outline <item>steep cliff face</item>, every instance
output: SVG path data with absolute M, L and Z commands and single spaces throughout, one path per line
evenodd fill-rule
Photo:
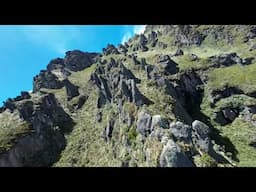
M 116 47 L 110 44 L 100 53 L 90 53 L 77 50 L 67 52 L 65 58 L 57 58 L 50 61 L 45 70 L 41 71 L 33 80 L 33 93 L 21 92 L 20 96 L 6 101 L 0 111 L 0 166 L 118 166 L 183 167 L 232 166 L 256 166 L 256 153 L 255 148 L 256 126 L 256 80 L 255 76 L 256 66 L 254 59 L 256 52 L 256 26 L 234 25 L 187 25 L 157 26 L 146 26 L 144 34 L 136 35 L 123 45 Z

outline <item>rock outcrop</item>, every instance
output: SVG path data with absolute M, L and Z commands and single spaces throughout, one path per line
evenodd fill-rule
M 61 107 L 53 94 L 47 94 L 49 95 L 42 96 L 36 104 L 31 101 L 25 101 L 18 104 L 17 107 L 20 114 L 21 118 L 28 122 L 30 125 L 31 132 L 30 133 L 19 138 L 17 138 L 16 144 L 9 150 L 1 154 L 0 155 L 0 166 L 3 167 L 19 167 L 23 166 L 27 167 L 44 166 L 49 166 L 58 160 L 60 154 L 66 145 L 66 141 L 64 135 L 65 131 L 70 131 L 73 125 L 73 121 L 65 111 Z
M 108 44 L 106 48 L 103 48 L 103 54 L 106 55 L 115 54 L 119 54 L 119 52 L 117 48 L 113 45 L 112 44 Z M 120 48 L 122 49 L 124 50 L 126 49 L 123 49 L 125 47 Z
M 66 68 L 71 71 L 78 72 L 76 71 L 80 71 L 88 67 L 89 67 L 95 62 L 98 55 L 97 53 L 91 53 L 83 52 L 78 50 L 75 50 L 71 51 L 67 51 L 64 60 L 65 69 Z
M 68 101 L 72 99 L 74 97 L 78 96 L 79 94 L 79 87 L 74 85 L 67 79 L 66 78 L 63 82 L 64 86 L 65 86 L 67 95 L 67 99 Z
M 173 60 L 172 61 L 168 55 L 160 55 L 159 58 L 158 56 L 156 61 L 158 65 L 164 69 L 167 73 L 172 74 L 176 74 L 179 70 L 177 66 L 177 62 L 176 64 Z
M 167 144 L 164 147 L 162 152 L 160 156 L 160 166 L 163 167 L 194 167 L 193 163 L 189 160 L 187 156 L 183 153 L 178 145 L 173 141 L 172 140 L 168 140 Z
M 42 88 L 53 89 L 59 89 L 63 87 L 63 85 L 62 81 L 59 80 L 52 72 L 44 70 L 41 70 L 39 76 L 38 74 L 35 78 L 34 76 L 33 88 L 33 92 L 37 92 L 38 91 Z

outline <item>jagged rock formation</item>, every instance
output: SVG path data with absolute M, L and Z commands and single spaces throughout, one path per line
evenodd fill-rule
M 21 92 L 20 96 L 6 100 L 0 110 L 0 166 L 117 166 L 184 167 L 235 166 L 256 166 L 256 146 L 256 92 L 255 81 L 256 27 L 243 25 L 181 25 L 161 26 L 147 26 L 144 34 L 136 35 L 127 42 L 116 47 L 112 44 L 108 44 L 100 53 L 91 53 L 75 50 L 66 52 L 65 58 L 57 58 L 50 61 L 45 70 L 41 70 L 39 74 L 33 79 L 33 93 Z
M 47 94 L 49 95 L 42 96 L 36 104 L 31 101 L 22 101 L 15 103 L 22 119 L 28 122 L 30 129 L 27 135 L 19 137 L 15 143 L 15 144 L 10 150 L 5 152 L 0 155 L 0 166 L 12 166 L 16 167 L 25 166 L 48 166 L 57 160 L 59 155 L 66 145 L 66 141 L 64 135 L 65 132 L 72 128 L 73 124 L 73 121 L 57 102 L 55 96 L 52 94 Z

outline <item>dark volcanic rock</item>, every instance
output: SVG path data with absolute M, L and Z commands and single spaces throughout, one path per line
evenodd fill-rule
M 201 122 L 197 120 L 195 120 L 192 124 L 193 133 L 192 131 L 193 141 L 198 148 L 203 151 L 207 153 L 209 153 L 213 146 L 212 145 L 211 141 L 209 137 L 210 130 L 208 126 Z
M 64 135 L 59 132 L 60 131 L 55 131 L 51 129 L 46 129 L 44 134 L 40 136 L 36 134 L 28 135 L 19 139 L 14 147 L 7 152 L 0 155 L 0 167 L 43 167 L 50 166 L 59 159 L 59 155 L 65 147 L 66 143 Z
M 101 122 L 102 120 L 102 112 L 101 111 L 97 113 L 96 116 L 96 120 L 97 122 Z
M 138 113 L 137 128 L 137 133 L 138 131 L 141 135 L 145 136 L 148 136 L 150 134 L 151 130 L 152 117 L 147 113 L 144 111 L 142 111 Z
M 137 59 L 137 57 L 136 56 L 132 56 L 132 58 L 134 65 L 139 65 L 140 63 Z
M 183 153 L 178 145 L 172 140 L 168 140 L 167 144 L 164 146 L 162 152 L 160 156 L 160 166 L 163 167 L 194 167 L 193 163 L 191 162 L 187 156 Z
M 97 53 L 90 53 L 84 52 L 77 50 L 73 50 L 75 51 L 70 51 L 66 52 L 66 55 L 64 59 L 64 64 L 66 68 L 72 71 L 77 72 L 75 71 L 80 71 L 86 68 L 91 66 L 91 64 L 93 64 L 98 55 Z
M 0 166 L 9 167 L 17 167 L 26 166 L 24 167 L 50 166 L 57 161 L 62 150 L 65 148 L 66 142 L 63 132 L 69 131 L 74 126 L 73 120 L 69 116 L 63 109 L 59 104 L 53 94 L 49 94 L 41 97 L 37 103 L 33 106 L 32 101 L 26 101 L 18 103 L 17 107 L 20 113 L 21 117 L 29 123 L 31 128 L 34 131 L 29 134 L 17 139 L 15 145 L 9 150 L 1 154 L 0 155 Z
M 213 101 L 211 102 L 215 103 L 221 99 L 229 97 L 233 95 L 244 94 L 244 92 L 240 89 L 236 87 L 230 87 L 226 86 L 224 87 L 220 90 L 213 90 L 211 94 L 213 98 Z
M 222 110 L 223 114 L 225 118 L 226 119 L 230 121 L 231 122 L 235 120 L 235 119 L 239 114 L 239 113 L 238 109 L 232 108 L 226 108 Z
M 64 63 L 64 59 L 60 58 L 56 58 L 56 59 L 51 60 L 47 66 L 47 70 L 51 71 L 52 70 L 58 69 L 62 69 L 65 67 Z
M 195 45 L 200 46 L 204 39 L 205 39 L 206 35 L 203 34 L 198 31 L 192 31 L 192 27 L 188 25 L 179 25 L 174 37 L 175 37 L 175 42 L 174 40 L 175 45 L 180 46 L 188 46 Z
M 6 107 L 0 107 L 0 113 L 4 112 L 6 109 Z
M 101 108 L 107 103 L 107 99 L 104 93 L 102 93 L 104 92 L 100 90 L 98 93 L 97 104 L 97 108 Z
M 157 33 L 155 31 L 151 31 L 151 33 L 149 33 L 147 38 L 148 42 L 147 43 L 153 47 L 155 47 L 158 41 L 157 37 Z
M 252 26 L 250 30 L 245 37 L 244 40 L 245 43 L 249 41 L 250 39 L 254 39 L 256 36 L 256 27 L 254 26 Z
M 225 66 L 230 66 L 236 64 L 242 64 L 242 59 L 235 53 L 231 53 L 227 54 L 222 54 L 218 56 L 213 56 L 209 57 L 209 62 L 210 62 L 212 66 L 219 67 L 222 65 Z
M 179 70 L 177 66 L 178 66 L 177 63 L 176 64 L 173 60 L 172 61 L 168 55 L 161 55 L 159 56 L 158 56 L 156 61 L 158 65 L 159 65 L 164 68 L 165 71 L 170 74 L 176 74 Z
M 75 109 L 79 109 L 82 108 L 82 107 L 86 101 L 87 101 L 88 97 L 87 95 L 83 95 L 79 97 L 78 102 L 75 108 Z
M 32 118 L 33 113 L 34 109 L 33 106 L 33 102 L 31 101 L 27 101 L 23 102 L 17 105 L 17 108 L 19 112 L 20 116 L 20 118 L 24 119 L 26 121 L 30 121 Z
M 63 83 L 52 73 L 50 71 L 42 70 L 39 75 L 35 76 L 33 80 L 33 92 L 37 92 L 38 91 L 42 88 L 55 89 L 59 89 L 63 87 Z
M 34 113 L 34 117 L 33 126 L 35 129 L 40 130 L 40 124 L 43 124 L 43 126 L 47 125 L 58 126 L 63 131 L 65 131 L 73 126 L 73 121 L 71 117 L 65 112 L 56 99 L 54 95 L 55 94 L 49 94 L 41 98 L 39 102 L 39 106 L 35 109 Z M 37 124 L 38 120 L 41 123 Z
M 220 112 L 216 112 L 215 115 L 214 120 L 219 124 L 222 126 L 226 125 L 230 122 L 227 120 L 226 120 L 222 111 L 218 111 Z
M 9 98 L 4 102 L 3 101 L 4 105 L 4 108 L 9 109 L 12 113 L 16 108 L 16 106 L 13 99 Z
M 197 73 L 193 71 L 189 72 L 187 72 L 181 75 L 180 81 L 179 82 L 180 86 L 175 88 L 177 91 L 181 101 L 183 100 L 185 101 L 181 103 L 184 103 L 187 108 L 192 110 L 199 103 L 201 103 L 202 95 L 202 89 L 200 86 L 204 85 L 201 79 Z
M 250 58 L 246 58 L 242 60 L 242 64 L 245 65 L 253 64 L 252 63 L 252 61 L 256 58 L 252 57 L 248 57 Z
M 79 94 L 79 87 L 74 85 L 67 79 L 66 78 L 63 82 L 64 85 L 66 89 L 67 96 L 67 100 L 69 101 L 74 97 L 78 96 Z
M 14 100 L 15 101 L 20 101 L 26 99 L 30 99 L 31 97 L 29 93 L 25 91 L 22 91 L 20 95 L 20 96 L 15 97 Z
M 173 135 L 178 141 L 182 141 L 188 144 L 190 144 L 192 141 L 192 127 L 188 125 L 186 125 L 181 122 L 174 122 L 170 124 L 170 130 Z
M 124 45 L 120 44 L 118 47 L 118 52 L 125 54 L 129 51 L 128 50 Z
M 118 99 L 122 98 L 134 103 L 138 106 L 145 104 L 150 104 L 151 102 L 146 97 L 141 94 L 136 85 L 136 83 L 139 83 L 139 79 L 136 78 L 131 71 L 126 68 L 120 61 L 116 62 L 113 58 L 110 62 L 103 66 L 98 66 L 95 72 L 91 76 L 90 80 L 99 90 L 97 106 L 100 108 L 107 102 L 117 102 Z
M 214 120 L 218 123 L 223 126 L 224 125 L 226 125 L 234 121 L 237 116 L 238 118 L 239 113 L 239 109 L 228 107 L 227 107 L 215 113 L 216 116 L 215 116 Z
M 139 50 L 143 51 L 143 52 L 148 50 L 148 47 L 146 46 L 147 42 L 147 37 L 146 39 L 145 35 L 141 34 L 139 35 L 135 35 L 136 42 L 132 45 L 132 50 L 135 51 L 139 51 Z
M 120 54 L 118 50 L 114 45 L 110 44 L 108 44 L 106 48 L 103 48 L 103 54 L 105 55 L 116 54 Z
M 198 56 L 194 54 L 190 54 L 189 58 L 190 58 L 191 61 L 195 61 L 198 60 Z
M 115 122 L 115 120 L 114 119 L 110 119 L 107 124 L 107 125 L 104 130 L 103 135 L 103 137 L 105 140 L 106 141 L 110 140 L 112 137 L 112 133 L 114 128 Z
M 182 49 L 178 48 L 175 53 L 174 56 L 179 56 L 184 55 L 184 53 Z

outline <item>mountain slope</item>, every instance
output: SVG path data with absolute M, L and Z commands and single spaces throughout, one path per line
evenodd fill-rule
M 100 53 L 89 53 L 76 50 L 67 52 L 65 58 L 54 59 L 33 79 L 34 85 L 32 94 L 22 92 L 20 96 L 13 99 L 8 99 L 0 110 L 0 166 L 132 166 L 188 167 L 195 166 L 199 167 L 218 166 L 256 166 L 256 98 L 256 65 L 254 56 L 256 52 L 256 26 L 236 25 L 211 25 L 159 26 L 155 25 L 146 27 L 144 34 L 136 35 L 123 45 L 116 47 L 109 45 Z

